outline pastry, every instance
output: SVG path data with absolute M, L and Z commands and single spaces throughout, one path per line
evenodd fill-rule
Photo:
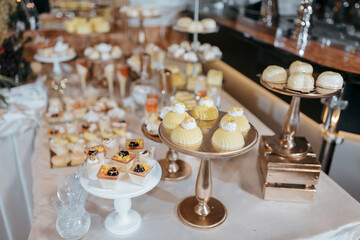
M 201 22 L 197 21 L 193 21 L 188 25 L 187 30 L 187 31 L 196 33 L 197 31 L 197 33 L 205 31 L 204 30 L 204 28 Z
M 187 29 L 188 27 L 193 21 L 191 18 L 187 17 L 182 17 L 178 19 L 177 23 L 177 27 L 180 29 Z
M 168 129 L 175 129 L 175 127 L 179 125 L 188 114 L 185 110 L 186 110 L 186 108 L 184 104 L 180 102 L 176 103 L 171 106 L 171 109 L 165 116 L 162 123 L 163 123 L 164 127 Z
M 127 134 L 127 130 L 126 127 L 123 127 L 119 128 L 113 128 L 113 131 L 115 135 L 117 135 L 122 138 L 125 138 Z
M 209 18 L 204 18 L 206 19 L 201 20 L 201 22 L 205 30 L 212 31 L 210 30 L 215 30 L 217 27 L 216 23 L 213 19 Z
M 103 138 L 102 142 L 104 147 L 105 147 L 106 153 L 106 157 L 109 158 L 113 157 L 119 150 L 119 144 L 116 138 L 114 137 L 106 137 L 108 138 Z
M 116 154 L 111 158 L 113 161 L 121 166 L 122 172 L 125 172 L 132 166 L 134 158 L 135 158 L 135 154 L 131 153 L 127 151 L 122 150 Z
M 86 155 L 89 157 L 89 156 L 93 156 L 97 158 L 102 162 L 105 162 L 106 151 L 105 147 L 101 145 L 97 145 L 89 148 L 85 150 Z
M 195 52 L 194 51 L 191 51 L 184 53 L 183 57 L 184 61 L 193 62 L 197 62 L 198 60 L 198 58 Z
M 53 127 L 49 129 L 48 130 L 48 134 L 51 136 L 61 136 L 65 134 L 65 130 L 64 128 L 59 126 L 54 126 L 56 127 Z
M 87 108 L 86 104 L 78 103 L 73 106 L 75 118 L 78 119 L 83 119 L 84 115 L 86 114 Z
M 150 148 L 139 153 L 139 161 L 142 163 L 146 163 L 150 160 L 154 158 L 155 148 L 154 146 Z
M 87 23 L 78 24 L 76 28 L 76 33 L 79 34 L 83 35 L 92 33 L 92 28 L 91 24 L 86 22 Z
M 153 113 L 150 114 L 150 115 L 146 117 L 145 122 L 146 127 L 147 131 L 155 135 L 158 135 L 158 129 L 161 122 L 161 120 L 157 114 Z
M 62 117 L 62 112 L 58 111 L 60 112 L 47 112 L 45 115 L 45 117 L 49 123 L 56 123 L 61 121 Z
M 304 73 L 294 73 L 289 76 L 287 84 L 287 88 L 292 90 L 304 92 L 309 92 L 314 89 L 314 79 L 312 76 L 312 75 Z
M 199 104 L 195 106 L 191 112 L 191 116 L 199 120 L 214 120 L 218 118 L 218 111 L 216 107 L 215 108 L 214 103 L 212 99 L 208 97 L 204 97 L 200 99 Z
M 89 155 L 87 159 L 87 165 L 86 163 L 87 169 L 87 171 L 89 179 L 93 180 L 97 180 L 97 174 L 99 171 L 101 167 L 105 162 L 101 160 L 97 157 L 93 155 Z
M 183 120 L 181 124 L 176 127 L 172 132 L 171 135 L 171 139 L 174 143 L 185 146 L 192 146 L 200 144 L 203 138 L 203 135 L 200 129 L 197 125 L 195 119 L 189 116 Z
M 219 149 L 230 150 L 239 149 L 243 147 L 245 143 L 244 142 L 244 138 L 240 131 L 238 130 L 237 129 L 237 125 L 235 121 L 233 120 L 227 120 L 221 124 L 221 127 L 217 129 L 214 133 L 212 137 L 212 144 L 216 147 L 221 148 Z
M 145 163 L 144 163 L 136 162 L 138 163 L 134 163 L 134 164 L 128 171 L 129 176 L 133 183 L 140 185 L 144 185 L 146 182 L 151 171 L 153 167 L 152 166 Z
M 68 158 L 67 155 L 56 155 L 52 157 L 51 160 L 52 165 L 54 168 L 59 167 L 66 167 L 68 162 Z
M 313 72 L 313 68 L 311 64 L 299 61 L 295 61 L 290 65 L 289 69 L 289 73 L 290 75 L 296 73 L 301 73 L 312 74 Z
M 83 164 L 85 161 L 85 157 L 86 157 L 84 153 L 80 152 L 78 152 L 70 154 L 70 162 L 72 166 L 79 165 L 79 164 Z
M 186 66 L 186 75 L 191 76 L 193 76 L 193 68 L 194 64 L 192 63 L 187 63 Z M 202 73 L 202 67 L 201 63 L 196 63 L 195 66 L 195 75 L 198 75 Z
M 99 33 L 106 33 L 110 31 L 110 23 L 104 19 L 101 21 L 97 21 L 93 24 L 93 28 L 94 32 Z
M 115 108 L 111 110 L 106 114 L 110 117 L 110 119 L 114 120 L 118 120 L 123 119 L 125 115 L 125 111 L 120 108 Z
M 84 132 L 83 138 L 88 142 L 92 142 L 96 140 L 97 139 L 97 135 L 93 133 L 89 132 Z
M 142 139 L 127 139 L 126 142 L 126 150 L 139 150 L 143 149 L 144 145 L 144 140 Z
M 99 115 L 92 110 L 89 110 L 84 116 L 84 120 L 88 123 L 95 123 L 99 122 L 100 118 Z
M 121 57 L 123 53 L 121 48 L 118 46 L 113 46 L 112 50 L 111 51 L 111 56 L 113 59 L 117 59 Z
M 223 78 L 223 72 L 218 70 L 212 69 L 210 69 L 207 74 L 207 84 L 213 86 L 221 87 L 222 86 Z
M 175 65 L 170 65 L 165 68 L 168 69 L 172 74 L 177 73 L 181 72 L 180 71 L 179 67 Z
M 269 66 L 263 71 L 262 76 L 262 80 L 266 82 L 272 83 L 276 83 L 278 84 L 282 83 L 286 83 L 287 78 L 287 74 L 284 68 L 274 65 L 270 65 L 272 66 Z
M 99 121 L 99 128 L 101 133 L 108 131 L 110 131 L 111 127 L 110 126 L 111 122 L 110 124 L 110 118 L 107 116 L 105 115 L 101 117 Z
M 57 155 L 66 155 L 68 152 L 68 148 L 67 146 L 69 142 L 65 139 L 63 139 L 59 137 L 55 137 L 55 138 L 50 139 L 49 146 L 51 151 L 52 151 Z
M 170 77 L 171 78 L 171 82 L 172 86 L 176 88 L 181 89 L 185 88 L 186 82 L 186 80 L 184 74 L 183 74 L 179 72 L 175 73 L 172 73 Z
M 68 146 L 68 147 L 72 153 L 84 153 L 84 149 L 86 148 L 85 141 L 82 139 L 81 139 L 76 143 L 70 143 Z
M 97 124 L 92 122 L 93 123 L 85 123 L 81 125 L 81 128 L 83 132 L 89 132 L 93 133 L 97 131 L 98 129 L 98 128 Z
M 339 73 L 328 71 L 321 73 L 318 77 L 316 81 L 316 86 L 319 87 L 329 89 L 337 90 L 342 88 L 343 86 L 343 80 L 342 76 Z
M 116 189 L 118 181 L 119 181 L 121 167 L 106 165 L 102 165 L 99 170 L 97 174 L 97 178 L 98 178 L 101 185 L 104 189 Z
M 244 109 L 240 107 L 231 107 L 228 111 L 228 113 L 224 116 L 223 117 L 220 122 L 220 125 L 224 122 L 231 120 L 232 120 L 237 124 L 237 128 L 243 135 L 247 133 L 250 129 L 250 125 L 248 121 L 248 120 L 244 114 Z

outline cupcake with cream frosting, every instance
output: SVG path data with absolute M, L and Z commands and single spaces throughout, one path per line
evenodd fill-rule
M 243 135 L 247 133 L 249 131 L 250 127 L 248 120 L 244 114 L 244 109 L 240 107 L 231 107 L 228 111 L 228 113 L 224 116 L 223 117 L 220 122 L 220 125 L 224 122 L 231 120 L 232 120 L 237 124 L 237 128 Z
M 226 150 L 233 150 L 242 148 L 245 144 L 243 135 L 241 133 L 237 128 L 237 123 L 233 120 L 228 120 L 221 123 L 221 127 L 217 129 L 214 133 L 212 137 L 212 143 L 215 147 Z
M 185 146 L 192 146 L 200 144 L 203 138 L 203 135 L 200 129 L 197 125 L 195 119 L 189 116 L 184 118 L 180 125 L 179 125 L 172 131 L 171 135 L 171 139 L 174 143 Z
M 218 118 L 218 111 L 214 104 L 213 100 L 211 98 L 207 97 L 204 97 L 200 99 L 199 104 L 195 106 L 191 112 L 191 116 L 199 120 L 214 120 Z
M 177 102 L 171 106 L 171 110 L 166 114 L 163 120 L 163 124 L 165 128 L 170 129 L 175 129 L 184 119 L 189 114 L 186 112 L 186 108 L 184 104 L 180 102 Z

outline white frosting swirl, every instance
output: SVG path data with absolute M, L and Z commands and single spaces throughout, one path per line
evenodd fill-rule
M 97 45 L 96 48 L 99 52 L 104 53 L 109 53 L 111 51 L 112 47 L 111 45 L 105 43 L 101 43 Z
M 92 124 L 94 123 L 90 124 L 88 129 L 89 129 L 90 132 L 94 132 L 98 129 L 97 128 L 96 124 Z
M 112 110 L 108 111 L 108 116 L 113 119 L 120 119 L 124 117 L 125 115 L 125 111 L 119 108 L 113 108 Z
M 211 107 L 215 104 L 214 103 L 212 99 L 208 97 L 204 97 L 200 99 L 199 104 L 201 106 Z
M 99 115 L 94 112 L 95 111 L 90 110 L 86 115 L 85 113 L 84 119 L 85 121 L 90 122 L 98 122 L 100 118 Z
M 226 131 L 232 132 L 236 130 L 237 129 L 237 125 L 236 122 L 232 121 L 226 121 L 221 124 L 221 128 Z
M 140 152 L 140 154 L 139 155 L 143 157 L 148 157 L 149 155 L 149 150 L 145 150 L 147 151 Z
M 170 111 L 171 111 L 171 108 L 169 107 L 164 107 L 163 109 L 162 107 L 159 117 L 162 119 L 164 119 L 165 115 Z
M 243 108 L 237 107 L 233 107 L 229 109 L 228 114 L 233 117 L 239 117 L 243 115 L 244 113 L 244 112 Z
M 62 41 L 58 41 L 54 47 L 54 52 L 64 52 L 69 48 L 68 44 L 64 44 Z
M 181 125 L 183 128 L 189 130 L 189 129 L 193 129 L 197 127 L 197 124 L 194 118 L 190 117 L 186 117 L 182 122 Z
M 179 102 L 175 104 L 171 107 L 171 111 L 177 113 L 181 114 L 185 112 L 186 108 L 184 104 L 180 102 Z

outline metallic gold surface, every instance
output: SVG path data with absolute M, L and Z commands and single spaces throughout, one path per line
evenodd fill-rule
M 306 155 L 304 155 L 300 158 L 295 158 L 283 157 L 272 151 L 268 147 L 266 143 L 270 137 L 271 140 L 275 136 L 260 136 L 259 153 L 257 165 L 260 181 L 260 183 L 263 189 L 263 196 L 265 200 L 289 201 L 304 202 L 313 202 L 315 198 L 316 192 L 315 186 L 318 182 L 320 174 L 321 165 L 317 159 L 315 154 L 310 147 Z M 277 135 L 277 139 L 281 136 Z M 303 139 L 307 142 L 305 138 Z
M 286 88 L 286 84 L 271 84 L 261 80 L 261 76 L 260 78 L 260 83 L 266 88 L 270 90 L 284 95 L 296 97 L 307 98 L 324 98 L 333 96 L 337 94 L 341 91 L 341 89 L 337 90 L 326 89 L 320 88 L 314 88 L 314 90 L 308 93 L 304 92 L 297 91 L 291 90 Z
M 214 198 L 210 198 L 207 204 L 211 210 L 209 214 L 205 216 L 198 215 L 194 210 L 194 209 L 198 202 L 195 196 L 191 196 L 184 199 L 180 202 L 177 208 L 177 212 L 180 220 L 186 225 L 193 228 L 200 229 L 208 229 L 216 227 L 222 224 L 226 219 L 227 215 L 227 211 L 225 207 L 221 202 Z
M 246 153 L 255 145 L 258 139 L 258 132 L 251 123 L 251 128 L 244 138 L 245 140 L 245 145 L 242 149 L 226 151 L 214 148 L 211 142 L 212 134 L 218 129 L 220 120 L 227 112 L 219 112 L 218 120 L 209 122 L 197 121 L 198 125 L 200 125 L 203 133 L 203 142 L 195 148 L 190 148 L 172 143 L 170 136 L 172 132 L 165 128 L 160 123 L 159 131 L 159 135 L 163 142 L 171 148 L 188 155 L 202 158 L 198 174 L 195 188 L 196 196 L 185 198 L 178 206 L 177 210 L 180 220 L 186 225 L 194 228 L 207 229 L 216 227 L 223 223 L 227 216 L 227 211 L 223 204 L 219 201 L 211 197 L 212 189 L 211 159 L 233 157 Z
M 147 138 L 153 141 L 160 143 L 162 143 L 161 139 L 160 139 L 159 135 L 153 134 L 147 131 L 146 126 L 145 124 L 142 124 L 141 128 L 142 132 L 146 138 Z
M 183 180 L 187 178 L 191 175 L 192 170 L 190 165 L 184 161 L 179 159 L 178 158 L 178 153 L 170 148 L 166 155 L 165 159 L 158 160 L 159 163 L 162 169 L 162 180 L 176 181 Z M 156 142 L 161 143 L 163 143 L 162 142 L 158 135 L 152 134 L 147 131 L 145 123 L 144 125 L 143 123 L 141 129 L 145 137 Z
M 159 134 L 160 138 L 166 145 L 175 150 L 182 153 L 192 156 L 196 157 L 209 159 L 222 158 L 232 157 L 243 154 L 249 151 L 253 148 L 256 143 L 258 139 L 258 133 L 254 126 L 250 123 L 251 127 L 247 134 L 244 138 L 245 144 L 243 148 L 235 150 L 226 150 L 216 149 L 211 142 L 211 139 L 214 132 L 219 128 L 219 124 L 222 117 L 228 113 L 224 112 L 219 112 L 219 118 L 215 121 L 210 121 L 213 123 L 205 128 L 207 130 L 201 129 L 203 133 L 203 141 L 199 147 L 198 145 L 195 149 L 192 147 L 183 146 L 173 143 L 170 138 L 171 132 L 164 127 L 161 122 L 159 129 Z M 201 126 L 203 121 L 197 120 L 198 125 Z

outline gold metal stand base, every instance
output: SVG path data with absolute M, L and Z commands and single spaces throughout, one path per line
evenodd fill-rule
M 274 138 L 274 136 L 261 136 L 257 166 L 260 182 L 263 192 L 263 196 L 265 200 L 287 201 L 304 202 L 312 202 L 315 200 L 316 192 L 316 188 L 319 178 L 321 165 L 316 158 L 316 154 L 312 151 L 311 147 L 306 155 L 301 158 L 294 158 L 281 156 L 274 152 L 267 145 L 268 140 Z
M 184 161 L 179 159 L 174 162 L 179 166 L 179 169 L 175 172 L 169 172 L 169 160 L 165 159 L 158 160 L 158 162 L 160 164 L 162 171 L 162 180 L 176 181 L 183 180 L 187 178 L 191 175 L 191 172 L 192 170 L 190 165 Z
M 199 203 L 195 196 L 191 196 L 182 200 L 179 204 L 177 208 L 177 212 L 180 219 L 184 224 L 190 227 L 198 229 L 208 229 L 216 227 L 222 224 L 226 220 L 227 216 L 227 211 L 225 207 L 221 202 L 216 199 L 211 197 L 207 203 L 211 210 L 209 214 L 205 216 L 201 216 L 197 214 L 194 210 L 195 206 Z

